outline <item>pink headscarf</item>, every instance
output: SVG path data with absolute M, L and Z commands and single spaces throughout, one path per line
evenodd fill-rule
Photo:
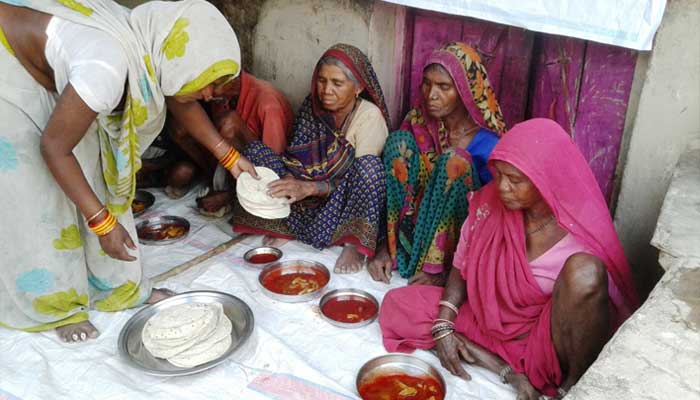
M 561 372 L 551 337 L 551 295 L 545 295 L 533 276 L 527 258 L 523 216 L 521 211 L 511 211 L 505 208 L 500 198 L 495 180 L 475 193 L 470 203 L 469 216 L 461 231 L 468 232 L 469 240 L 453 264 L 460 269 L 466 282 L 469 306 L 484 338 L 493 338 L 498 343 L 492 351 L 496 352 L 519 372 L 525 372 L 534 386 L 550 394 L 561 381 Z M 611 298 L 613 313 L 611 321 L 615 328 L 639 305 L 633 285 L 630 271 L 604 199 L 587 163 L 567 133 L 553 120 L 537 118 L 515 125 L 498 143 L 491 154 L 490 161 L 498 160 L 510 163 L 530 178 L 552 210 L 559 225 L 605 263 L 610 277 L 621 294 L 621 298 Z M 526 335 L 525 346 L 510 346 L 513 340 Z

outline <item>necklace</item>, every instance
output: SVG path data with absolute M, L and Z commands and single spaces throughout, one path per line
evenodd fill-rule
M 551 215 L 546 221 L 539 225 L 535 228 L 526 232 L 526 236 L 529 236 L 541 231 L 542 230 L 550 224 L 554 219 L 554 215 Z

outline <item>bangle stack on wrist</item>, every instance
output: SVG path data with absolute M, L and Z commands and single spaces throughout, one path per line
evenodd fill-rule
M 116 228 L 118 222 L 116 218 L 104 207 L 91 217 L 87 219 L 87 223 L 89 228 L 98 236 L 104 236 L 108 234 Z M 97 218 L 104 212 L 106 213 L 104 218 Z
M 454 333 L 455 331 L 455 326 L 453 322 L 449 320 L 441 319 L 436 319 L 432 328 L 431 329 L 431 334 L 435 342 L 436 342 Z
M 226 154 L 218 161 L 225 169 L 230 170 L 236 163 L 240 157 L 240 153 L 233 147 L 230 147 Z

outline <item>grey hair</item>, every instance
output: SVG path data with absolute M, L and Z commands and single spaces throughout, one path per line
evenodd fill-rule
M 331 56 L 325 56 L 320 59 L 317 65 L 317 69 L 324 65 L 331 65 L 340 68 L 348 80 L 350 80 L 357 88 L 361 88 L 363 86 L 359 82 L 355 76 L 345 64 L 335 57 Z

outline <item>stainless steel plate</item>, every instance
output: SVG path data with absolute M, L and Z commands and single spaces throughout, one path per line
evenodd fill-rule
M 356 382 L 356 387 L 358 394 L 361 385 L 374 379 L 379 376 L 400 373 L 418 377 L 430 376 L 440 384 L 446 399 L 447 397 L 446 385 L 443 378 L 439 371 L 431 365 L 417 357 L 401 353 L 390 353 L 375 358 L 368 361 L 362 366 L 357 375 Z
M 264 247 L 259 247 L 249 250 L 245 253 L 243 258 L 248 266 L 258 269 L 262 269 L 266 266 L 278 261 L 282 257 L 283 253 L 280 249 L 274 247 L 262 246 Z M 262 254 L 269 254 L 275 256 L 275 260 L 265 263 L 255 263 L 251 262 L 251 258 L 255 256 Z
M 308 301 L 320 295 L 323 290 L 330 281 L 331 276 L 329 270 L 322 264 L 314 261 L 298 260 L 288 260 L 274 263 L 267 266 L 260 272 L 258 280 L 263 292 L 270 297 L 279 301 L 292 303 Z M 311 273 L 311 271 L 317 271 L 327 277 L 328 282 L 317 290 L 313 292 L 300 295 L 287 295 L 274 292 L 265 287 L 263 283 L 266 277 L 272 273 L 281 270 L 282 275 L 299 272 L 304 272 Z
M 379 309 L 379 304 L 375 297 L 369 293 L 358 289 L 336 289 L 325 294 L 320 300 L 319 307 L 323 318 L 333 325 L 344 328 L 359 328 L 368 325 L 374 321 L 377 317 Z M 376 306 L 377 311 L 369 318 L 353 323 L 337 321 L 324 314 L 323 307 L 326 303 L 332 299 L 337 298 L 350 297 L 359 297 L 368 300 Z
M 146 245 L 165 245 L 179 241 L 185 238 L 189 232 L 190 226 L 189 222 L 184 218 L 176 216 L 159 216 L 161 217 L 150 218 L 137 224 L 136 227 L 137 234 L 139 238 L 139 242 Z M 145 233 L 145 230 L 157 230 L 163 228 L 169 225 L 173 225 L 185 228 L 185 233 L 181 236 L 173 238 L 158 240 L 153 240 L 148 238 Z
M 149 192 L 144 190 L 136 190 L 134 198 L 134 202 L 142 202 L 146 206 L 142 210 L 137 212 L 133 212 L 133 216 L 138 216 L 142 214 L 147 210 L 154 204 L 155 200 L 155 196 Z M 132 211 L 134 204 L 132 201 Z
M 150 375 L 163 376 L 178 376 L 194 374 L 211 368 L 221 363 L 230 356 L 248 340 L 254 329 L 254 318 L 251 310 L 246 303 L 236 297 L 225 293 L 213 291 L 193 291 L 179 294 L 143 308 L 130 318 L 122 329 L 118 341 L 119 354 L 128 364 Z M 232 342 L 228 350 L 218 358 L 209 362 L 190 368 L 183 368 L 172 365 L 165 359 L 155 358 L 142 344 L 142 331 L 144 326 L 149 319 L 160 311 L 170 307 L 188 303 L 222 303 L 225 315 L 232 321 L 232 330 L 231 334 Z

